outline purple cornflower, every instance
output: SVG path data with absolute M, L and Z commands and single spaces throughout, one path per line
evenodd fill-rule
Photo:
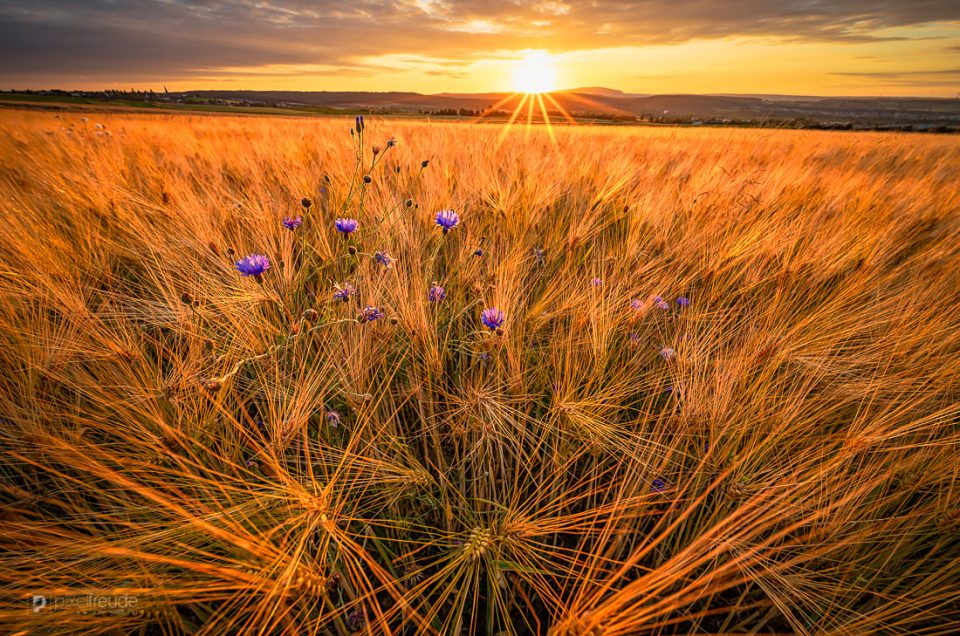
M 325 412 L 325 417 L 329 425 L 333 428 L 338 428 L 341 422 L 341 416 L 337 410 L 330 409 Z
M 375 262 L 385 267 L 386 268 L 390 268 L 394 260 L 389 254 L 385 252 L 377 251 L 374 255 Z
M 654 299 L 654 304 L 659 308 L 663 310 L 669 310 L 669 303 L 660 296 L 656 296 Z
M 491 330 L 495 330 L 502 326 L 505 320 L 505 316 L 503 312 L 495 307 L 485 309 L 482 313 L 481 320 L 484 325 Z
M 336 230 L 346 236 L 356 231 L 358 226 L 358 221 L 351 218 L 337 218 L 335 221 Z
M 362 133 L 364 128 L 364 120 L 362 115 L 357 115 L 355 122 L 355 129 L 357 133 Z
M 669 385 L 665 387 L 664 392 L 665 394 L 670 395 L 674 394 L 674 387 L 671 385 Z
M 545 253 L 540 247 L 535 247 L 533 250 L 533 255 L 535 260 L 538 265 L 542 265 L 545 259 Z
M 651 483 L 651 492 L 660 493 L 664 493 L 667 487 L 667 483 L 663 479 L 659 478 L 654 478 Z
M 640 337 L 638 333 L 636 332 L 631 332 L 627 335 L 630 340 L 630 341 L 635 343 L 639 341 Z
M 690 301 L 687 297 L 683 296 L 677 298 L 676 302 L 678 306 L 682 308 L 684 307 L 688 307 L 690 303 Z
M 659 353 L 662 358 L 667 361 L 671 360 L 675 357 L 676 353 L 674 349 L 666 346 L 661 348 Z
M 630 306 L 634 311 L 643 311 L 646 307 L 646 303 L 639 299 L 635 299 L 631 301 Z
M 292 231 L 296 230 L 301 227 L 303 222 L 302 216 L 284 218 L 282 223 L 285 228 Z
M 346 283 L 342 285 L 336 284 L 334 285 L 335 291 L 333 295 L 333 299 L 338 301 L 347 302 L 350 297 L 354 295 L 356 291 L 354 286 L 349 283 Z
M 362 322 L 370 322 L 375 321 L 384 317 L 383 312 L 378 308 L 369 305 L 364 307 L 359 317 Z
M 484 254 L 484 252 L 482 248 L 477 248 L 474 252 L 474 256 L 478 257 L 482 257 Z
M 254 253 L 236 262 L 235 266 L 242 276 L 252 276 L 259 279 L 271 266 L 270 260 L 266 255 Z
M 602 281 L 603 280 L 598 277 L 594 277 L 591 281 L 591 282 L 594 287 L 599 287 L 602 285 Z
M 435 221 L 436 225 L 440 226 L 444 235 L 450 230 L 458 226 L 459 224 L 459 215 L 452 210 L 443 210 L 436 213 Z
M 436 303 L 442 300 L 446 297 L 446 293 L 444 288 L 435 283 L 432 283 L 428 294 L 428 298 L 431 303 Z
M 358 632 L 362 630 L 365 623 L 365 613 L 361 608 L 356 609 L 346 616 L 345 625 L 350 632 Z

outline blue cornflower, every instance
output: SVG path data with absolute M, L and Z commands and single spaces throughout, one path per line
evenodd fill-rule
M 441 226 L 443 234 L 446 234 L 449 230 L 459 226 L 459 215 L 452 210 L 443 210 L 436 213 L 435 221 L 436 225 Z
M 302 216 L 297 215 L 299 216 L 293 217 L 284 218 L 282 222 L 283 226 L 287 229 L 293 231 L 301 227 L 303 222 Z
M 375 262 L 385 267 L 386 268 L 390 268 L 394 260 L 389 254 L 385 252 L 377 251 L 374 255 Z
M 678 306 L 683 307 L 688 307 L 690 303 L 690 301 L 687 297 L 683 296 L 677 298 L 676 302 Z
M 482 257 L 484 254 L 484 250 L 481 248 L 477 248 L 474 252 L 474 256 L 478 257 Z
M 344 285 L 334 284 L 335 290 L 333 295 L 333 299 L 338 301 L 347 302 L 351 296 L 353 296 L 356 292 L 354 286 L 349 283 L 342 284 Z
M 445 289 L 437 284 L 432 282 L 428 295 L 429 302 L 436 303 L 444 299 L 446 295 Z
M 661 348 L 659 353 L 662 358 L 667 361 L 671 360 L 675 357 L 676 353 L 674 349 L 666 346 Z
M 371 322 L 383 318 L 385 314 L 380 309 L 372 306 L 365 306 L 358 317 L 361 322 Z
M 654 478 L 651 483 L 651 492 L 659 493 L 663 493 L 666 491 L 667 485 L 666 481 L 660 478 Z
M 355 122 L 355 128 L 357 133 L 363 132 L 364 126 L 364 120 L 362 115 L 357 115 Z
M 338 428 L 341 422 L 341 416 L 339 412 L 332 409 L 328 409 L 325 414 L 325 417 L 329 425 L 333 428 Z
M 242 276 L 251 276 L 260 278 L 264 272 L 271 268 L 271 264 L 269 259 L 266 255 L 254 253 L 236 262 L 235 266 Z
M 346 236 L 356 231 L 358 226 L 358 221 L 351 218 L 337 218 L 335 221 L 336 230 Z
M 362 608 L 357 608 L 345 617 L 345 625 L 350 632 L 358 632 L 363 629 L 365 622 L 365 614 Z
M 502 326 L 505 320 L 505 316 L 503 312 L 496 308 L 492 307 L 486 309 L 482 312 L 481 319 L 484 325 L 491 330 L 495 330 Z

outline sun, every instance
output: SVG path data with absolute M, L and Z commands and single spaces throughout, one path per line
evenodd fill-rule
M 513 87 L 516 92 L 531 94 L 547 93 L 556 90 L 557 75 L 555 62 L 554 58 L 544 51 L 527 51 L 522 59 L 516 61 L 513 70 Z

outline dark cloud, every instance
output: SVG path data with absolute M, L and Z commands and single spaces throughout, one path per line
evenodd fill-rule
M 695 39 L 734 36 L 771 36 L 810 40 L 859 41 L 880 38 L 879 30 L 960 19 L 960 3 L 955 0 L 879 1 L 858 0 L 783 2 L 764 0 L 721 2 L 706 0 L 599 0 L 577 3 L 558 0 L 491 0 L 483 3 L 454 0 L 395 0 L 391 2 L 313 0 L 0 0 L 0 85 L 12 85 L 47 77 L 77 76 L 107 81 L 181 79 L 224 74 L 225 70 L 277 65 L 313 65 L 317 75 L 362 72 L 362 58 L 390 54 L 463 62 L 501 50 L 545 47 L 554 51 L 678 42 Z M 433 74 L 444 71 L 426 66 Z

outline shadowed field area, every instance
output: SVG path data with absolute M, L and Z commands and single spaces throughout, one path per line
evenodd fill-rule
M 95 114 L 0 111 L 0 619 L 6 633 L 518 634 L 597 635 L 698 633 L 947 634 L 960 628 L 960 140 L 945 136 L 740 130 L 564 127 L 553 129 L 375 120 Z M 62 598 L 135 598 L 135 607 L 80 608 Z

